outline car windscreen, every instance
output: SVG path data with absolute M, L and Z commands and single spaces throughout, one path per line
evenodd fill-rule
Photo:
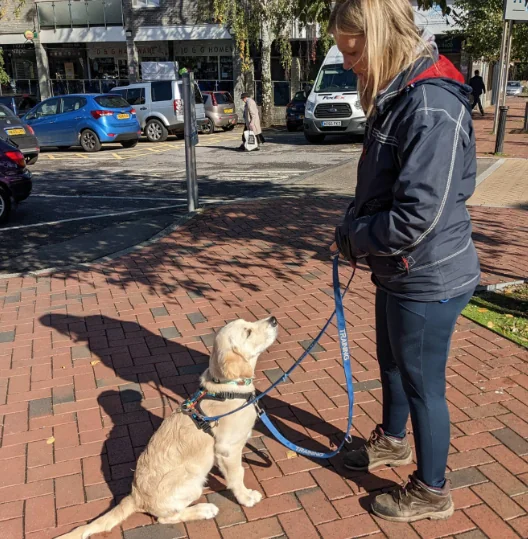
M 101 106 L 107 108 L 117 108 L 130 107 L 126 100 L 122 97 L 118 95 L 106 95 L 102 96 L 99 96 L 94 99 Z
M 293 101 L 298 102 L 305 102 L 307 99 L 307 97 L 304 91 L 300 91 L 296 93 L 293 99 Z
M 334 64 L 332 65 L 326 65 L 322 67 L 318 76 L 315 86 L 315 92 L 319 93 L 324 92 L 357 91 L 357 76 L 353 71 L 344 69 L 342 64 Z
M 233 104 L 234 102 L 232 96 L 227 92 L 215 92 L 214 96 L 218 105 L 229 104 Z
M 0 119 L 7 118 L 16 118 L 16 116 L 12 110 L 8 107 L 4 105 L 0 104 Z
M 509 83 L 508 81 L 508 86 L 512 87 L 516 87 L 516 88 L 521 86 L 521 83 L 516 81 L 510 81 Z

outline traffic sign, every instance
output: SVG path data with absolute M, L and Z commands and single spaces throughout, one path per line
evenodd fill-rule
M 505 0 L 505 5 L 504 16 L 505 20 L 509 20 L 517 22 L 528 22 L 528 0 Z

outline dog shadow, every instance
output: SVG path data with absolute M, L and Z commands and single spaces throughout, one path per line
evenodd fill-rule
M 52 313 L 41 317 L 41 323 L 75 342 L 76 346 L 90 353 L 71 363 L 100 361 L 94 367 L 97 386 L 102 390 L 97 399 L 101 409 L 105 428 L 111 427 L 101 454 L 101 473 L 116 503 L 129 493 L 137 459 L 162 421 L 199 388 L 199 375 L 207 368 L 209 355 L 203 352 L 205 341 L 211 345 L 212 335 L 196 339 L 196 349 L 171 340 L 180 337 L 174 326 L 160 330 L 161 334 L 156 334 L 136 323 L 98 315 L 84 317 Z M 254 428 L 254 435 L 247 443 L 243 457 L 245 467 L 249 467 L 260 482 L 261 476 L 259 470 L 277 465 L 271 446 L 280 447 L 283 455 L 307 460 L 336 474 L 349 483 L 354 492 L 368 494 L 360 498 L 361 505 L 367 510 L 373 495 L 397 486 L 394 481 L 368 473 L 350 471 L 343 466 L 341 455 L 328 459 L 294 456 L 276 442 L 262 422 L 258 421 Z M 279 398 L 267 395 L 260 402 L 270 418 L 288 440 L 314 451 L 327 452 L 335 448 L 345 434 L 340 429 L 308 411 L 287 403 Z M 218 470 L 213 469 L 208 482 L 208 492 L 217 492 L 232 499 Z M 351 442 L 346 444 L 345 450 L 356 449 L 365 443 L 363 439 L 353 436 Z M 282 471 L 277 475 L 292 473 L 284 460 L 277 463 Z M 120 390 L 112 389 L 104 390 L 105 386 L 118 386 Z

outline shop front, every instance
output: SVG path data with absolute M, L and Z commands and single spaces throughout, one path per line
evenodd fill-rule
M 36 58 L 33 43 L 25 43 L 23 44 L 14 44 L 0 45 L 4 61 L 4 68 L 10 79 L 9 83 L 1 84 L 1 95 L 27 94 L 32 95 L 38 95 L 38 82 Z
M 231 40 L 195 40 L 193 41 L 175 41 L 173 46 L 174 52 L 174 60 L 178 62 L 180 68 L 185 68 L 194 73 L 195 80 L 197 80 L 202 91 L 228 91 L 232 93 L 234 84 L 233 59 L 233 49 L 234 45 Z
M 92 43 L 88 44 L 88 56 L 90 65 L 91 77 L 95 79 L 128 81 L 128 71 L 127 50 L 126 43 Z M 140 78 L 141 76 L 141 62 L 169 61 L 169 47 L 167 42 L 155 41 L 151 42 L 136 42 L 136 46 L 138 53 L 140 68 Z

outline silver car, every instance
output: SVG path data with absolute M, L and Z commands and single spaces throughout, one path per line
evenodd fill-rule
M 517 96 L 521 95 L 523 91 L 523 87 L 520 81 L 508 81 L 507 85 L 506 94 L 509 96 Z
M 131 105 L 135 108 L 138 120 L 145 135 L 150 142 L 162 142 L 166 140 L 169 134 L 183 135 L 184 125 L 183 90 L 182 81 L 155 81 L 135 83 L 124 87 L 113 88 L 111 92 L 119 94 Z M 196 118 L 199 131 L 207 121 L 201 91 L 196 83 L 194 84 Z

